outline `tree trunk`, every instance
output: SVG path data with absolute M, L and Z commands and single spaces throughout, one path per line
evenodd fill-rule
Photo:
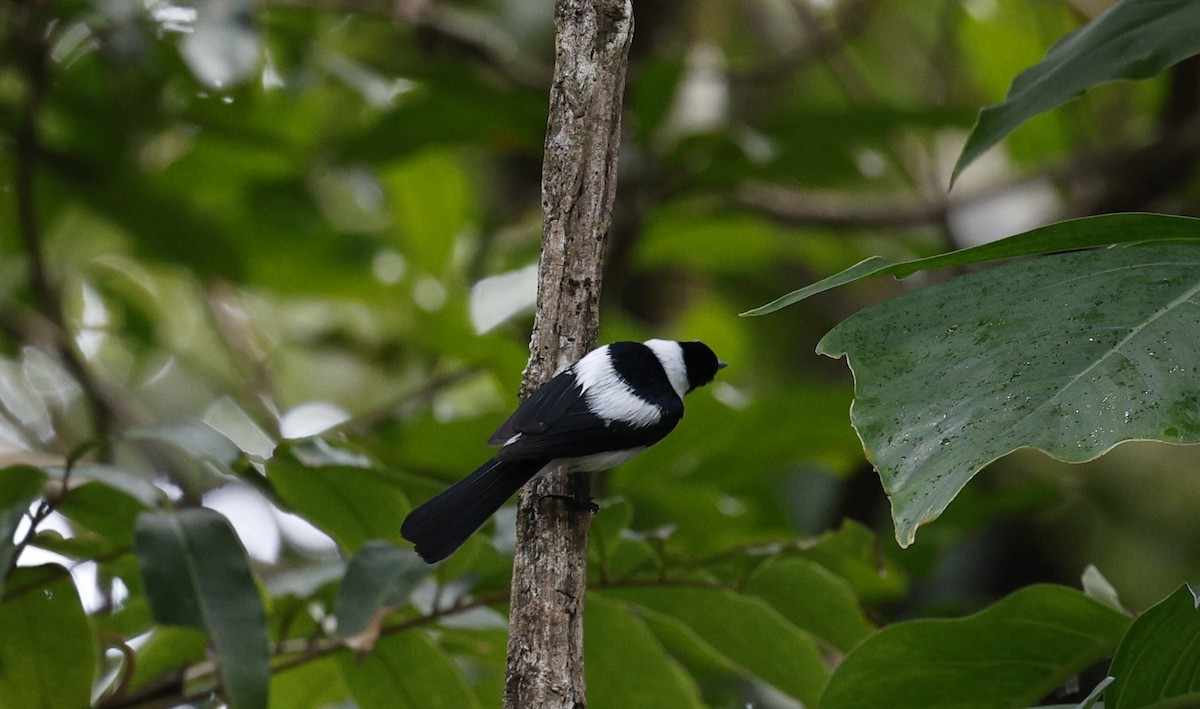
M 632 4 L 627 0 L 556 0 L 556 60 L 550 102 L 542 181 L 543 239 L 536 314 L 521 394 L 523 398 L 596 345 L 603 260 L 615 192 L 624 78 L 633 26 Z M 548 494 L 589 495 L 590 481 L 587 475 L 570 476 L 556 471 L 531 482 L 520 494 L 512 587 L 504 706 L 509 709 L 586 706 L 583 655 L 583 613 L 590 513 L 544 497 Z

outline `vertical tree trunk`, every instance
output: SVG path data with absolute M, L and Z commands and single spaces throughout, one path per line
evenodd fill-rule
M 633 22 L 630 0 L 555 0 L 556 58 L 550 102 L 542 181 L 543 239 L 536 315 L 521 394 L 523 398 L 596 344 L 602 265 L 615 190 L 624 80 Z M 508 709 L 536 707 L 582 707 L 586 705 L 583 657 L 583 612 L 590 513 L 542 497 L 550 493 L 587 496 L 591 482 L 585 474 L 573 478 L 556 471 L 527 485 L 519 498 L 504 703 Z

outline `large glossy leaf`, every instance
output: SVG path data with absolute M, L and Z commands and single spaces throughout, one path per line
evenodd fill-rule
M 891 499 L 897 539 L 903 546 L 911 543 L 919 526 L 937 517 L 973 475 L 988 463 L 1020 447 L 1032 447 L 1071 463 L 1095 458 L 1124 440 L 1147 439 L 1180 443 L 1200 441 L 1200 399 L 1194 390 L 1200 368 L 1200 246 L 1183 244 L 1131 247 L 1058 255 L 1004 266 L 917 291 L 860 312 L 834 329 L 817 345 L 820 354 L 846 356 L 855 376 L 856 394 L 850 417 Z
M 419 628 L 385 636 L 371 653 L 359 659 L 348 652 L 337 655 L 345 683 L 360 709 L 472 709 L 481 706 L 468 688 L 460 670 L 448 655 Z
M 981 111 L 954 169 L 954 178 L 976 158 L 1030 118 L 1063 104 L 1098 84 L 1120 79 L 1141 79 L 1155 76 L 1170 66 L 1200 51 L 1200 5 L 1190 0 L 1122 0 L 1081 29 L 1066 36 L 1051 48 L 1041 62 L 1022 73 L 1015 79 L 1004 102 Z
M 33 501 L 39 496 L 45 476 L 44 472 L 32 466 L 18 465 L 0 470 L 0 596 L 4 592 L 6 576 L 14 561 L 13 557 L 16 551 L 14 535 L 22 517 L 27 513 Z
M 8 593 L 0 603 L 0 707 L 7 709 L 51 709 L 89 706 L 97 654 L 96 643 L 71 576 L 61 567 L 54 565 L 16 569 L 10 579 Z
M 864 616 L 853 590 L 848 583 L 817 564 L 803 559 L 786 559 L 768 566 L 748 580 L 741 589 L 743 593 L 763 599 L 795 625 L 846 653 L 875 630 Z
M 171 512 L 148 512 L 138 516 L 134 549 L 141 565 L 145 587 L 155 619 L 160 623 L 204 629 L 209 635 L 215 649 L 222 686 L 230 706 L 236 709 L 266 707 L 269 675 L 269 653 L 265 614 L 258 588 L 250 571 L 245 551 L 227 519 L 215 512 L 202 507 Z
M 1185 584 L 1170 596 L 1142 614 L 1132 623 L 1117 649 L 1110 668 L 1113 681 L 1105 693 L 1105 704 L 1112 709 L 1127 709 L 1135 707 L 1179 707 L 1200 705 L 1200 596 L 1194 588 Z
M 829 678 L 814 640 L 796 627 L 764 601 L 720 588 L 664 587 L 609 589 L 604 592 L 605 597 L 621 600 L 679 620 L 708 645 L 724 656 L 723 661 L 807 704 L 815 703 Z
M 780 297 L 764 305 L 745 312 L 744 316 L 765 315 L 828 290 L 876 275 L 890 275 L 903 278 L 925 270 L 971 265 L 995 260 L 1126 243 L 1165 241 L 1200 240 L 1200 219 L 1168 215 L 1137 213 L 1122 213 L 1086 217 L 1060 222 L 978 246 L 930 257 L 899 262 L 877 256 L 866 259 L 845 270 Z
M 981 612 L 962 619 L 918 620 L 891 625 L 868 638 L 850 653 L 835 672 L 821 701 L 822 709 L 881 707 L 924 709 L 962 707 L 985 709 L 1032 705 L 1056 687 L 1112 651 L 1130 619 L 1070 588 L 1042 585 L 1024 588 Z
M 703 707 L 699 692 L 694 681 L 665 650 L 643 620 L 630 613 L 626 605 L 593 593 L 588 596 L 585 620 L 585 662 L 589 702 L 598 707 L 618 707 L 656 709 L 663 707 Z

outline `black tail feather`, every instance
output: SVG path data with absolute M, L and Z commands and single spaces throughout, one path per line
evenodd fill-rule
M 547 461 L 503 461 L 493 458 L 472 473 L 410 512 L 401 526 L 401 535 L 415 544 L 416 552 L 428 563 L 434 563 L 448 557 L 523 485 L 538 473 Z

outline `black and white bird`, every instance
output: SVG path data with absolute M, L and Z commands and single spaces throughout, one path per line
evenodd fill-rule
M 632 458 L 670 433 L 684 415 L 683 397 L 693 389 L 711 382 L 719 369 L 725 366 L 708 346 L 698 341 L 682 342 L 652 338 L 644 343 L 617 342 L 594 349 L 539 388 L 491 435 L 488 444 L 501 447 L 495 456 L 472 473 L 410 512 L 400 530 L 424 560 L 432 564 L 449 556 L 525 483 L 543 470 L 560 465 L 573 472 L 606 470 Z

